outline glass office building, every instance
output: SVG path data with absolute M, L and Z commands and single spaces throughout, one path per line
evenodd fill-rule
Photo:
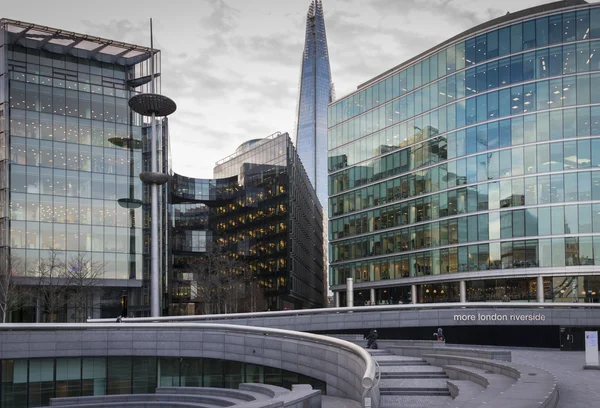
M 40 305 L 25 308 L 13 319 L 24 321 L 73 321 L 88 317 L 115 317 L 129 306 L 129 313 L 143 314 L 149 299 L 142 294 L 144 248 L 147 243 L 143 236 L 144 188 L 138 176 L 143 166 L 142 149 L 148 144 L 141 117 L 128 108 L 128 98 L 148 87 L 150 48 L 4 19 L 0 23 L 0 246 L 3 264 L 19 258 L 18 283 L 25 286 L 40 286 L 39 277 L 54 252 L 57 263 L 68 263 L 72 259 L 83 256 L 101 270 L 94 278 L 95 289 L 87 312 L 80 316 L 66 304 L 50 316 L 40 316 Z M 160 67 L 160 53 L 155 51 L 155 65 Z
M 190 178 L 175 174 L 171 183 L 170 208 L 171 247 L 173 268 L 170 274 L 169 305 L 171 314 L 192 314 L 273 310 L 280 310 L 286 307 L 298 309 L 324 306 L 323 224 L 322 209 L 288 133 L 276 133 L 266 138 L 251 140 L 243 144 L 230 156 L 216 163 L 212 180 Z M 228 293 L 240 283 L 244 286 L 234 302 L 230 302 L 226 308 L 222 306 L 221 300 L 201 295 L 208 290 L 217 292 L 222 285 L 207 287 L 206 271 L 199 271 L 189 267 L 194 261 L 209 256 L 211 245 L 219 244 L 227 254 L 234 254 L 241 259 L 246 273 L 243 282 L 228 281 Z
M 322 241 L 324 245 L 323 252 L 323 262 L 327 265 L 327 217 L 328 213 L 327 178 L 327 107 L 335 98 L 330 68 L 322 0 L 311 0 L 306 20 L 305 44 L 303 53 L 300 80 L 296 125 L 296 136 L 295 145 L 310 182 L 315 190 L 320 204 L 323 208 L 323 227 L 324 235 Z M 325 278 L 323 292 L 328 293 L 328 281 Z
M 318 0 L 312 0 L 307 14 L 305 44 L 303 54 L 299 93 L 296 138 L 296 147 L 309 179 L 316 191 L 321 204 L 325 209 L 327 205 L 327 160 L 326 156 L 327 148 L 327 105 L 333 101 L 333 87 L 330 69 L 322 1 Z
M 528 300 L 598 302 L 600 298 L 600 6 L 579 1 L 560 1 L 502 16 L 460 34 L 359 86 L 357 91 L 330 105 L 328 115 L 330 280 L 339 303 L 346 305 L 345 278 L 354 278 L 355 305 L 418 302 Z

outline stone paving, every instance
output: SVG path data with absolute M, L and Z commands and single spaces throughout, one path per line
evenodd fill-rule
M 537 367 L 551 372 L 557 377 L 559 393 L 559 401 L 558 408 L 589 408 L 600 406 L 600 371 L 594 370 L 582 370 L 585 363 L 585 355 L 584 351 L 576 352 L 562 352 L 558 349 L 533 349 L 474 346 L 478 348 L 512 351 L 512 362 Z M 460 347 L 455 344 L 451 347 Z
M 361 404 L 358 402 L 352 400 L 335 397 L 324 395 L 322 397 L 322 403 L 321 407 L 324 408 L 361 408 Z
M 511 351 L 513 363 L 533 366 L 552 372 L 557 378 L 560 397 L 558 408 L 591 408 L 600 406 L 600 371 L 594 370 L 582 370 L 585 362 L 585 352 L 562 352 L 556 349 L 549 350 L 533 349 L 518 349 L 489 347 L 494 349 Z M 385 395 L 381 397 L 382 407 L 401 407 L 420 408 L 444 406 L 451 406 L 452 398 L 443 396 L 407 396 Z M 419 372 L 432 370 L 437 371 L 438 367 L 426 366 L 381 366 L 382 371 L 391 372 L 409 372 L 413 370 Z M 349 400 L 324 401 L 323 407 L 332 408 L 359 407 Z M 420 358 L 393 356 L 376 356 L 377 361 L 388 360 L 418 361 Z M 408 379 L 400 379 L 396 380 L 381 380 L 407 383 Z
M 585 352 L 562 352 L 558 350 L 515 350 L 507 349 L 512 351 L 512 359 L 514 363 L 530 365 L 536 367 L 544 369 L 553 373 L 557 377 L 559 393 L 559 403 L 558 408 L 590 408 L 600 406 L 600 371 L 594 370 L 582 370 L 585 363 Z

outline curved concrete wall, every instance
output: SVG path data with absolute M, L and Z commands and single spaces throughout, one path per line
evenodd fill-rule
M 319 335 L 282 330 L 211 324 L 188 323 L 158 324 L 89 324 L 0 324 L 0 359 L 56 357 L 150 356 L 201 357 L 230 360 L 269 366 L 287 370 L 312 377 L 327 382 L 327 395 L 362 401 L 362 395 L 373 383 L 375 376 L 375 367 L 371 356 L 361 347 L 341 340 Z M 373 399 L 375 408 L 378 401 L 378 390 L 375 386 Z

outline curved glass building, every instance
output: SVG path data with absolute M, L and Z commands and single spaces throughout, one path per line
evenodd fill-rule
M 355 305 L 418 302 L 485 301 L 489 300 L 600 302 L 600 5 L 580 1 L 560 1 L 502 16 L 460 34 L 359 86 L 357 91 L 329 106 L 328 129 L 330 275 L 332 288 L 340 305 L 346 305 L 346 278 L 354 278 Z
M 325 297 L 323 292 L 325 269 L 323 263 L 323 215 L 317 196 L 288 134 L 278 132 L 266 138 L 251 140 L 242 144 L 233 154 L 217 162 L 213 173 L 214 179 L 196 179 L 174 174 L 170 186 L 169 207 L 170 263 L 167 281 L 169 282 L 168 295 L 169 315 L 192 314 L 293 309 L 323 307 Z M 216 269 L 227 268 L 229 264 L 220 261 L 221 254 L 232 254 L 244 264 L 235 266 L 244 270 L 213 283 L 209 276 Z M 218 267 L 200 267 L 204 261 L 204 266 L 211 263 Z

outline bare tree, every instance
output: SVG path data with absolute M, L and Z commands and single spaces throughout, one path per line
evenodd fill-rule
M 103 276 L 104 264 L 98 262 L 94 262 L 84 253 L 80 253 L 65 262 L 64 269 L 64 274 L 65 282 L 68 287 L 68 303 L 75 308 L 75 320 L 79 322 L 85 322 L 95 305 L 93 301 L 94 297 L 94 293 L 98 288 L 101 282 Z
M 246 289 L 245 306 L 244 304 L 245 311 L 252 312 L 263 311 L 267 310 L 268 304 L 265 292 L 264 286 L 264 282 L 260 280 L 255 276 L 248 274 L 246 277 Z
M 193 278 L 192 287 L 192 298 L 204 304 L 204 313 L 228 313 L 237 312 L 243 306 L 246 293 L 246 275 L 248 271 L 247 264 L 237 254 L 230 252 L 222 243 L 215 243 L 209 246 L 204 256 L 191 264 L 188 269 Z
M 0 312 L 2 315 L 2 323 L 6 323 L 7 317 L 12 311 L 16 310 L 22 306 L 26 299 L 26 291 L 16 283 L 15 276 L 19 276 L 23 275 L 24 263 L 23 259 L 12 255 L 10 258 L 4 258 L 0 267 Z
M 37 280 L 33 289 L 34 295 L 39 303 L 40 312 L 43 316 L 43 320 L 50 322 L 54 322 L 58 320 L 60 312 L 65 310 L 67 303 L 68 281 L 65 273 L 64 262 L 59 259 L 56 250 L 50 249 L 48 259 L 41 259 L 34 270 L 30 271 Z

